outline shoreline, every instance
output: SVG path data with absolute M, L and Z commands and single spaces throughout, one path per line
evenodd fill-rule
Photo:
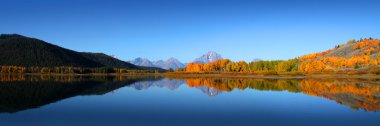
M 380 79 L 380 75 L 370 74 L 357 75 L 341 74 L 320 74 L 300 75 L 264 75 L 244 74 L 233 74 L 227 73 L 229 74 L 223 73 L 214 73 L 204 74 L 184 73 L 164 73 L 160 75 L 164 77 L 169 77 L 177 78 L 175 77 L 184 78 L 204 77 L 210 78 L 212 77 L 231 78 L 247 78 L 266 79 L 296 79 L 315 78 L 345 78 L 364 79 Z
M 173 72 L 175 73 L 136 73 L 124 74 L 100 74 L 102 73 L 96 74 L 52 74 L 30 73 L 0 73 L 0 76 L 54 76 L 157 76 L 169 78 L 193 78 L 197 77 L 204 78 L 211 78 L 215 77 L 224 78 L 246 78 L 267 79 L 295 79 L 316 78 L 344 78 L 365 79 L 380 79 L 380 75 L 370 74 L 359 74 L 355 75 L 343 74 L 317 74 L 295 75 L 259 75 L 251 74 L 229 73 L 177 73 Z
M 94 73 L 90 74 L 59 74 L 53 73 L 49 74 L 35 73 L 0 73 L 0 76 L 7 75 L 19 75 L 36 76 L 149 76 L 147 75 L 152 76 L 157 76 L 161 74 L 157 73 L 133 73 L 127 74 L 129 73 L 119 74 L 105 74 L 101 73 L 93 74 Z

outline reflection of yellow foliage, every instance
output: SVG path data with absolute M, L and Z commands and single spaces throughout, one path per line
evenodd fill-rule
M 338 94 L 351 94 L 357 97 L 359 97 L 363 99 L 362 101 L 355 99 L 358 104 L 361 108 L 365 108 L 368 110 L 380 110 L 380 99 L 378 99 L 375 95 L 379 93 L 380 93 L 380 86 L 378 85 L 367 84 L 363 84 L 357 81 L 348 81 L 347 83 L 343 84 L 339 81 L 335 80 L 305 79 L 305 80 L 301 81 L 300 85 L 302 89 L 303 92 L 307 94 L 316 96 L 320 96 L 331 99 L 333 99 L 325 95 L 327 94 L 331 95 Z
M 233 79 L 199 78 L 194 78 L 190 79 L 185 79 L 189 87 L 199 87 L 206 86 L 221 91 L 225 91 L 229 92 L 235 89 L 239 89 L 242 90 L 246 89 L 265 90 L 273 90 L 295 92 L 302 92 L 309 95 L 322 97 L 340 102 L 345 101 L 355 101 L 356 106 L 370 111 L 380 110 L 380 99 L 374 95 L 380 95 L 380 85 L 376 84 L 370 84 L 364 81 L 356 79 L 339 79 L 341 80 L 333 79 L 322 79 L 284 80 L 271 79 L 267 80 L 261 79 Z M 347 99 L 338 99 L 333 97 L 336 96 L 343 96 Z
M 0 81 L 20 81 L 25 80 L 25 76 L 20 74 L 13 75 L 5 74 L 0 74 L 1 76 L 0 77 Z

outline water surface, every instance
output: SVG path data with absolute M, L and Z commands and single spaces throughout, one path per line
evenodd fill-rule
M 63 125 L 133 125 L 137 126 L 150 125 L 180 126 L 189 125 L 215 125 L 219 126 L 230 125 L 236 126 L 243 125 L 249 126 L 254 125 L 278 126 L 289 125 L 318 125 L 347 126 L 354 125 L 377 126 L 380 118 L 380 80 L 346 79 L 264 79 L 230 78 L 167 78 L 142 76 L 138 77 L 79 77 L 67 76 L 63 77 L 37 76 L 2 76 L 0 83 L 0 126 L 25 125 Z

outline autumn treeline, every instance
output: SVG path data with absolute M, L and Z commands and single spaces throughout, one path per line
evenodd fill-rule
M 0 74 L 0 82 L 21 81 L 30 81 L 34 82 L 45 81 L 64 82 L 72 82 L 88 80 L 93 81 L 113 81 L 117 82 L 120 81 L 139 80 L 151 80 L 158 79 L 161 77 L 157 76 L 135 75 L 121 76 L 123 75 L 117 76 L 109 76 L 105 75 L 93 76 L 92 75 L 86 76 L 78 76 L 69 74 L 61 75 L 42 74 L 38 75 L 34 75 L 16 74 Z
M 265 71 L 266 72 L 288 72 L 297 71 L 297 67 L 298 59 L 294 59 L 286 61 L 259 61 L 247 63 L 246 61 L 233 62 L 227 59 L 222 59 L 224 60 L 220 60 L 213 62 L 205 64 L 194 63 L 190 63 L 186 66 L 185 71 L 186 72 L 237 72 L 244 73 L 261 72 Z
M 359 41 L 351 40 L 345 44 L 339 45 L 332 49 L 324 52 L 311 54 L 288 60 L 262 61 L 255 61 L 247 63 L 246 61 L 233 62 L 227 59 L 225 59 L 205 64 L 195 63 L 189 63 L 185 69 L 178 69 L 177 72 L 196 73 L 216 73 L 214 72 L 223 73 L 233 73 L 274 74 L 282 74 L 286 73 L 295 74 L 322 73 L 356 73 L 365 72 L 375 74 L 380 74 L 380 68 L 377 67 L 380 65 L 380 59 L 379 55 L 380 49 L 380 41 L 377 39 L 363 39 Z M 330 53 L 334 52 L 334 54 Z M 341 49 L 338 51 L 336 50 Z M 342 56 L 335 56 L 340 55 Z
M 57 67 L 29 67 L 11 66 L 1 66 L 0 69 L 0 73 L 30 73 L 49 74 L 109 74 L 116 73 L 114 74 L 134 73 L 157 73 L 160 71 L 156 70 L 134 70 L 123 68 L 109 68 L 105 67 L 99 68 L 92 68 L 72 67 L 63 66 Z

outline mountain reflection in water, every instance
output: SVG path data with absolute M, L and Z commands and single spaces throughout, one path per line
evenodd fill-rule
M 356 110 L 361 109 L 368 111 L 380 111 L 380 85 L 379 80 L 349 79 L 260 79 L 238 78 L 186 78 L 172 79 L 150 76 L 123 77 L 103 76 L 40 76 L 25 76 L 19 75 L 17 76 L 1 76 L 0 87 L 0 113 L 12 113 L 24 110 L 40 107 L 58 101 L 76 96 L 91 95 L 101 95 L 106 94 L 120 88 L 133 88 L 137 90 L 148 90 L 152 87 L 166 88 L 171 90 L 175 90 L 183 86 L 186 88 L 193 88 L 201 91 L 209 96 L 216 97 L 223 92 L 226 96 L 230 92 L 236 90 L 242 90 L 247 91 L 251 90 L 270 91 L 284 91 L 297 93 L 301 93 L 313 96 L 322 97 L 336 102 Z

